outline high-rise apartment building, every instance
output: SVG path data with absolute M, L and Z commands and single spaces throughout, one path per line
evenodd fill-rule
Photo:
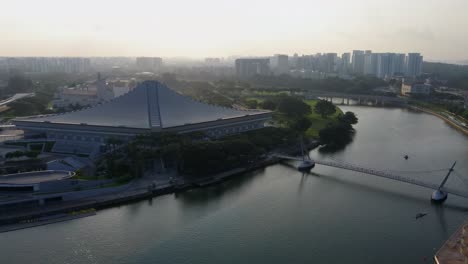
M 77 73 L 81 73 L 90 71 L 90 58 L 66 57 L 23 57 L 21 58 L 6 58 L 4 61 L 4 67 L 8 70 L 13 70 L 13 69 L 25 72 L 43 73 L 54 72 Z
M 364 51 L 360 50 L 353 50 L 352 57 L 352 68 L 354 73 L 360 74 L 364 74 L 364 69 L 365 55 Z
M 242 59 L 236 59 L 235 64 L 237 76 L 241 78 L 245 78 L 250 77 L 256 75 L 266 75 L 270 74 L 270 59 L 268 58 L 246 58 Z
M 379 78 L 384 78 L 389 77 L 392 75 L 391 70 L 391 66 L 392 54 L 390 53 L 380 53 L 379 55 L 378 53 L 377 67 L 376 76 Z
M 420 55 L 420 53 L 408 53 L 408 55 L 406 58 L 406 70 L 405 75 L 409 77 L 413 77 L 414 78 L 422 74 L 422 70 L 423 56 Z
M 162 68 L 162 58 L 158 57 L 137 57 L 136 60 L 136 65 L 139 70 L 146 71 L 160 71 Z
M 348 73 L 350 71 L 351 65 L 351 53 L 347 52 L 348 53 L 343 53 L 341 57 L 340 72 L 344 73 Z
M 392 76 L 399 75 L 404 75 L 405 61 L 405 54 L 399 53 L 393 53 L 390 64 L 391 64 L 391 74 Z
M 369 52 L 369 53 L 364 54 L 364 74 L 367 75 L 371 75 L 376 76 L 377 74 L 377 70 L 379 55 L 379 53 L 373 53 Z
M 278 75 L 285 74 L 287 74 L 289 71 L 289 64 L 288 55 L 278 54 L 277 54 L 270 58 L 270 66 L 273 72 Z
M 337 53 L 326 53 L 322 55 L 323 59 L 323 72 L 330 73 L 336 72 L 337 68 L 336 70 Z

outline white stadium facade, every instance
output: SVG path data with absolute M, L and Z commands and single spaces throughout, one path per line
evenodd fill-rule
M 271 112 L 259 110 L 241 110 L 211 105 L 199 102 L 178 93 L 170 89 L 164 84 L 157 81 L 144 81 L 128 93 L 105 103 L 81 110 L 67 113 L 19 118 L 12 120 L 18 129 L 24 130 L 25 138 L 38 137 L 46 138 L 56 142 L 52 151 L 58 152 L 82 154 L 91 154 L 109 138 L 116 138 L 126 141 L 139 134 L 164 132 L 187 133 L 201 130 L 211 137 L 218 137 L 264 127 L 265 122 L 271 119 Z

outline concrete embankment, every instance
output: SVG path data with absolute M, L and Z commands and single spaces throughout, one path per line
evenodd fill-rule
M 269 158 L 257 162 L 247 167 L 234 169 L 206 177 L 193 179 L 180 184 L 171 184 L 134 190 L 129 190 L 121 192 L 71 201 L 66 201 L 50 205 L 12 212 L 8 214 L 0 215 L 0 225 L 10 225 L 15 224 L 32 219 L 42 217 L 48 217 L 56 215 L 69 213 L 74 211 L 85 210 L 91 208 L 97 209 L 97 210 L 142 200 L 161 195 L 185 191 L 190 189 L 203 187 L 219 183 L 237 175 L 256 170 L 278 163 L 282 159 L 274 158 Z M 298 150 L 292 148 L 288 151 L 282 151 L 291 155 L 297 154 Z M 314 142 L 307 146 L 311 149 L 319 146 L 318 142 Z
M 148 198 L 154 196 L 170 193 L 175 191 L 174 186 L 162 186 L 164 187 L 153 190 L 136 190 L 113 194 L 74 201 L 61 202 L 56 204 L 38 207 L 16 211 L 0 216 L 0 225 L 16 224 L 25 221 L 36 218 L 52 216 L 59 214 L 70 213 L 74 211 L 86 210 L 91 208 L 102 209 Z
M 185 191 L 189 189 L 197 188 L 218 183 L 236 175 L 268 166 L 279 161 L 275 159 L 261 162 L 252 166 L 230 170 L 219 174 L 188 182 L 178 185 L 169 184 L 152 188 L 129 191 L 102 196 L 76 201 L 65 202 L 32 209 L 13 212 L 11 214 L 0 216 L 0 225 L 15 225 L 21 222 L 36 218 L 52 216 L 59 214 L 69 213 L 73 211 L 84 210 L 91 208 L 102 209 L 142 200 L 161 195 L 172 193 Z M 31 227 L 36 225 L 31 225 Z
M 25 221 L 20 223 L 13 224 L 0 226 L 0 233 L 7 232 L 24 229 L 39 226 L 55 223 L 67 221 L 86 217 L 96 215 L 95 211 L 79 214 L 59 214 L 51 216 L 46 217 L 42 217 L 38 219 L 29 219 L 29 221 Z
M 441 114 L 428 109 L 414 106 L 407 106 L 411 109 L 424 112 L 432 115 L 436 116 L 445 121 L 450 125 L 460 131 L 466 135 L 468 135 L 468 129 L 457 123 L 456 121 L 452 120 Z

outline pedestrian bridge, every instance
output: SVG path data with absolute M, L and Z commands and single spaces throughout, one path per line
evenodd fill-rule
M 403 182 L 435 190 L 439 190 L 444 192 L 463 197 L 468 198 L 468 190 L 464 191 L 451 188 L 444 186 L 449 174 L 446 177 L 441 184 L 432 183 L 417 179 L 412 178 L 407 176 L 398 175 L 391 173 L 387 172 L 355 165 L 333 161 L 313 160 L 315 164 L 343 169 L 358 172 L 380 177 L 385 178 L 396 181 Z M 303 161 L 303 157 L 298 157 L 290 156 L 279 154 L 275 154 L 271 156 L 278 158 L 288 160 L 292 160 Z

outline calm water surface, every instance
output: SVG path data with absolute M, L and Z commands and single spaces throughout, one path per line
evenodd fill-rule
M 318 166 L 310 175 L 303 175 L 289 166 L 278 164 L 212 187 L 190 191 L 184 194 L 163 196 L 125 206 L 99 211 L 97 216 L 7 233 L 0 234 L 0 263 L 328 263 L 430 263 L 434 252 L 468 215 L 468 199 L 450 196 L 443 206 L 431 205 L 429 199 L 431 191 L 426 189 L 358 173 Z M 400 109 L 391 109 L 350 106 L 342 109 L 356 112 L 359 118 L 356 135 L 353 142 L 339 152 L 328 154 L 315 150 L 310 153 L 313 157 L 323 159 L 327 158 L 375 168 L 392 170 L 396 173 L 436 182 L 442 181 L 445 171 L 428 172 L 448 167 L 457 159 L 456 171 L 468 179 L 468 138 L 450 127 L 436 117 Z M 465 183 L 455 176 L 448 181 L 451 186 L 463 188 Z M 429 214 L 425 217 L 415 221 L 415 214 L 423 211 Z M 409 160 L 402 159 L 406 153 L 410 156 Z M 429 171 L 422 174 L 413 171 Z

